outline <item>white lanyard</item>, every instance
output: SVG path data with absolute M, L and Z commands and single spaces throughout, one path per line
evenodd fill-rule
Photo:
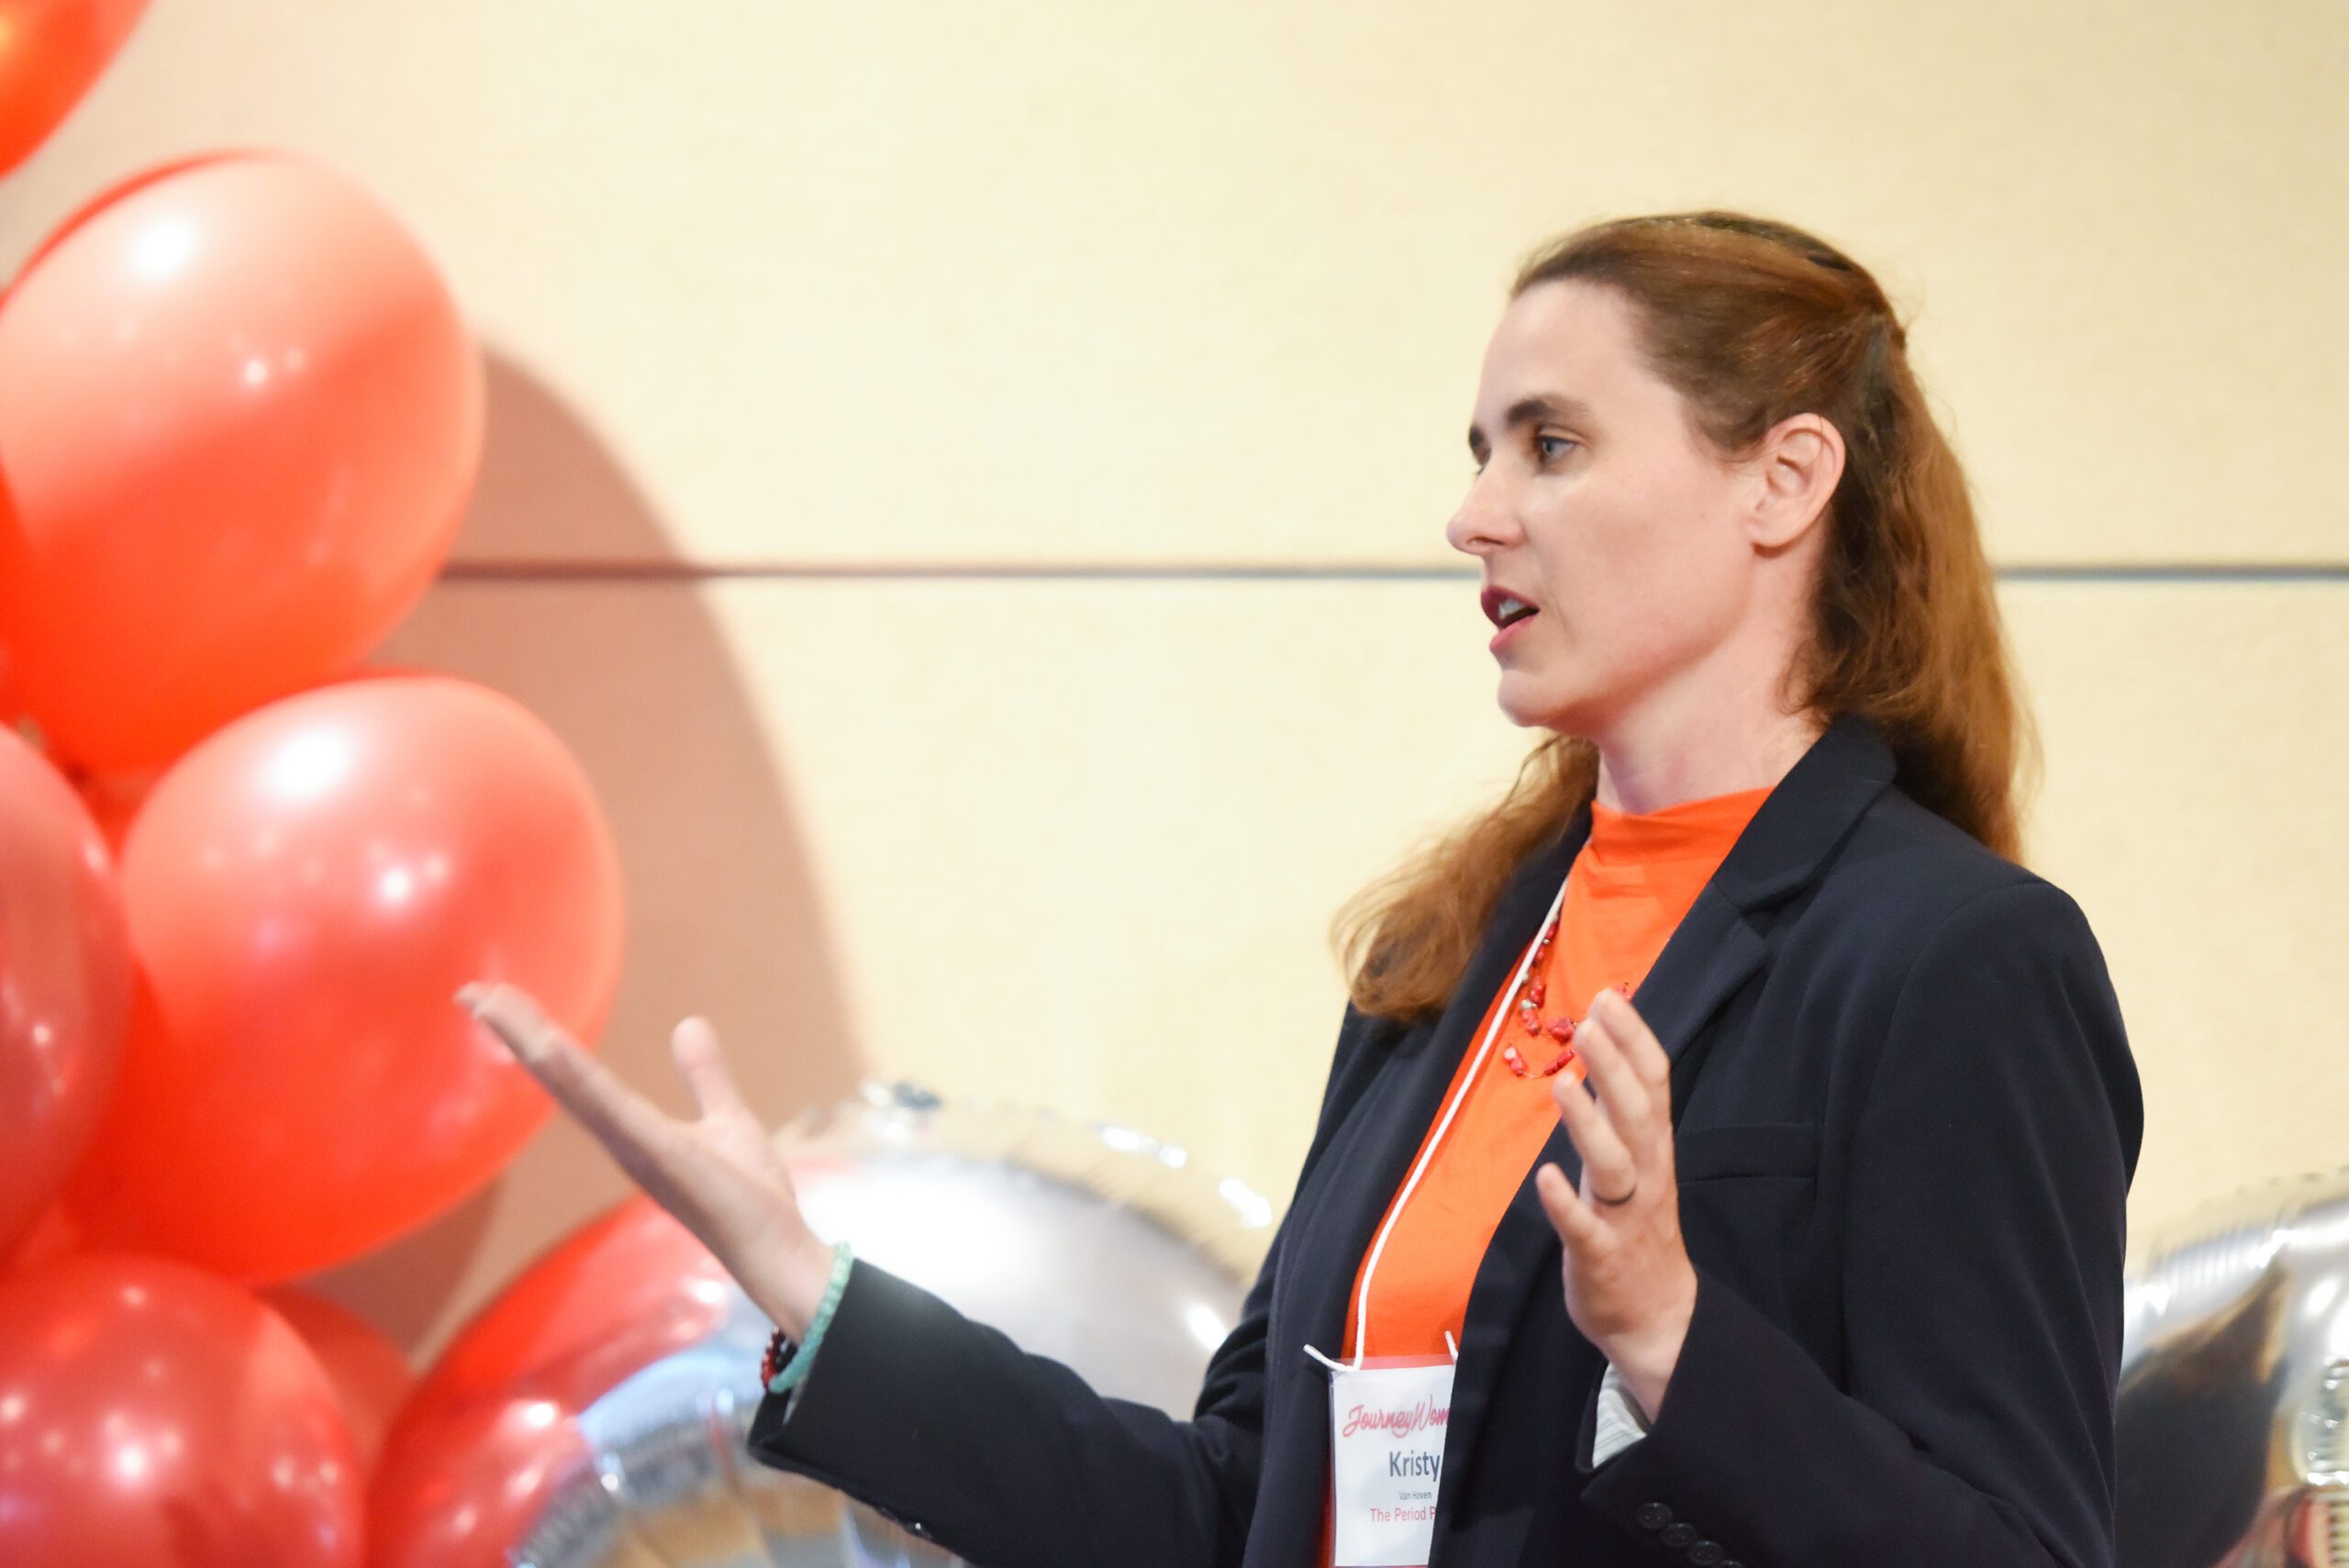
M 1464 1098 L 1475 1084 L 1497 1035 L 1510 1015 L 1508 1003 L 1519 994 L 1539 945 L 1538 937 L 1526 947 L 1510 986 L 1487 1029 L 1474 1060 L 1382 1226 L 1363 1272 L 1356 1307 L 1357 1329 L 1353 1358 L 1356 1367 L 1363 1363 L 1366 1343 L 1368 1307 L 1372 1277 L 1388 1237 Z M 1563 882 L 1540 930 L 1558 916 L 1566 886 Z
M 1389 1235 L 1486 1060 L 1541 943 L 1530 944 L 1471 1063 L 1390 1210 L 1362 1270 L 1353 1366 L 1332 1361 L 1308 1343 L 1302 1349 L 1330 1372 L 1330 1492 L 1332 1562 L 1345 1568 L 1424 1568 L 1432 1554 L 1435 1514 L 1459 1348 L 1448 1329 L 1443 1332 L 1449 1357 L 1431 1355 L 1366 1357 L 1369 1296 L 1373 1277 Z M 1563 884 L 1542 929 L 1558 916 L 1564 892 Z

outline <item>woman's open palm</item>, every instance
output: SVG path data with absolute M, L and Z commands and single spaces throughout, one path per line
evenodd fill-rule
M 700 1113 L 691 1121 L 672 1117 L 628 1085 L 551 1020 L 530 995 L 509 984 L 467 984 L 455 1000 L 495 1034 L 555 1100 L 588 1131 L 647 1195 L 696 1235 L 762 1308 L 788 1330 L 797 1330 L 805 1315 L 792 1280 L 829 1266 L 829 1254 L 804 1220 L 785 1164 L 738 1090 L 725 1064 L 718 1037 L 705 1018 L 687 1018 L 671 1034 L 672 1053 Z

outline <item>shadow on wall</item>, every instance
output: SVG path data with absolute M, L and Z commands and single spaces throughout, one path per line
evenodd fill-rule
M 696 584 L 660 575 L 674 556 L 654 511 L 591 428 L 527 370 L 491 352 L 484 466 L 449 571 L 388 639 L 376 661 L 446 671 L 512 695 L 551 726 L 584 766 L 615 831 L 623 869 L 627 927 L 621 983 L 598 1052 L 628 1082 L 679 1115 L 691 1106 L 667 1050 L 670 1029 L 692 1012 L 712 1018 L 750 1104 L 772 1125 L 851 1092 L 860 1074 L 801 830 L 755 708 Z M 558 1112 L 486 1188 L 424 1229 L 304 1283 L 376 1322 L 421 1365 L 534 1255 L 633 1189 L 602 1150 Z M 564 576 L 560 564 L 584 555 L 651 563 L 642 577 Z M 462 563 L 494 558 L 501 564 L 471 576 Z

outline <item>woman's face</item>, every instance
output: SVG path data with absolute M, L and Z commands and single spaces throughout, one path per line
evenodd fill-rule
M 1681 709 L 1691 722 L 1734 681 L 1751 684 L 1757 593 L 1757 471 L 1725 465 L 1699 448 L 1678 394 L 1638 361 L 1630 306 L 1617 290 L 1575 280 L 1553 280 L 1531 287 L 1510 303 L 1486 350 L 1469 440 L 1478 471 L 1445 533 L 1453 547 L 1482 558 L 1485 616 L 1497 617 L 1504 592 L 1536 612 L 1497 632 L 1493 653 L 1500 667 L 1499 705 L 1514 723 L 1601 739 L 1644 703 Z

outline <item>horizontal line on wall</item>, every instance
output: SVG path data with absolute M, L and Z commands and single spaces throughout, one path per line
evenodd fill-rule
M 949 562 L 717 564 L 660 560 L 560 562 L 483 559 L 451 562 L 442 569 L 441 580 L 456 582 L 593 582 L 693 583 L 724 581 L 873 580 L 891 581 L 1444 582 L 1475 581 L 1474 569 L 1401 564 L 1297 565 L 1145 562 L 1086 564 Z M 2184 583 L 2275 584 L 2313 583 L 2349 584 L 2349 562 L 2055 564 L 2012 565 L 1996 570 L 1999 581 L 2131 584 Z
M 2144 583 L 2199 582 L 2270 584 L 2297 583 L 2349 583 L 2349 563 L 2288 562 L 2280 563 L 2153 563 L 2122 565 L 2051 564 L 2000 567 L 1996 573 L 1999 580 L 2029 582 Z

